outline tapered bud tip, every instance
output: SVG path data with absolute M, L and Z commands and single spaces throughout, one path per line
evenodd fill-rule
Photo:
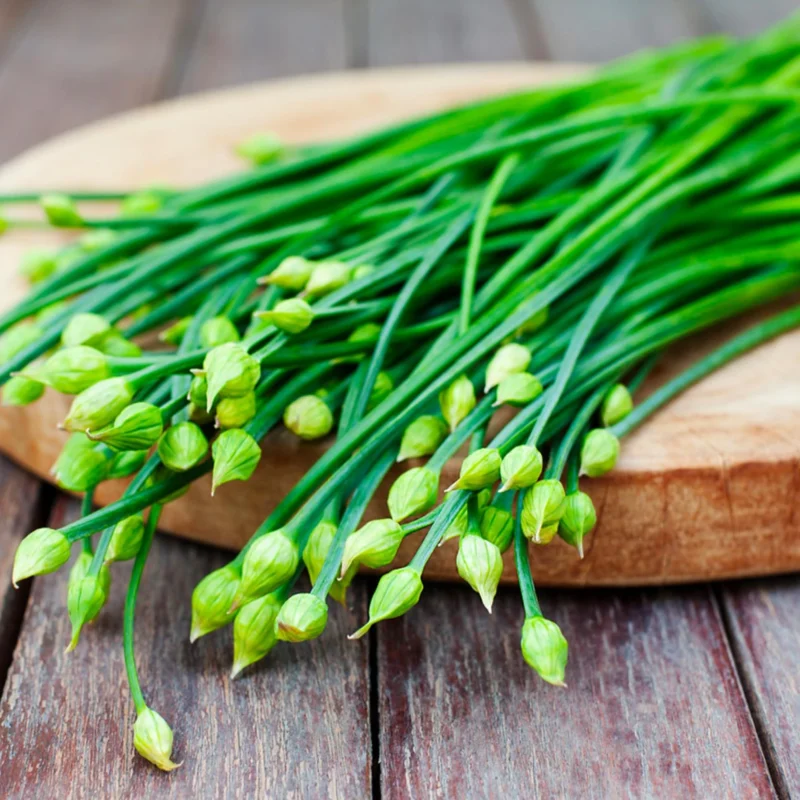
M 451 431 L 472 411 L 476 404 L 475 393 L 473 383 L 463 374 L 439 394 L 439 401 L 442 414 L 448 424 Z
M 241 597 L 247 599 L 258 597 L 273 591 L 288 581 L 294 573 L 299 563 L 300 557 L 296 543 L 283 529 L 278 529 L 260 536 L 247 551 L 242 566 Z
M 278 641 L 275 632 L 275 621 L 281 608 L 281 601 L 272 593 L 244 604 L 236 615 L 233 625 L 234 659 L 233 674 L 238 674 L 245 668 L 266 656 Z
M 272 272 L 262 278 L 262 282 L 274 285 L 292 291 L 300 291 L 305 287 L 315 266 L 313 262 L 299 256 L 289 256 L 283 260 Z
M 502 553 L 497 546 L 478 535 L 466 535 L 460 541 L 456 562 L 458 573 L 480 596 L 486 608 L 490 612 L 503 569 Z
M 507 453 L 503 459 L 501 467 L 501 477 L 503 481 L 501 491 L 526 488 L 533 485 L 541 475 L 543 463 L 542 456 L 536 447 L 528 445 L 519 445 Z
M 141 514 L 136 514 L 119 521 L 114 527 L 105 558 L 106 563 L 128 560 L 134 559 L 139 550 L 144 534 L 145 526 Z
M 352 268 L 344 262 L 329 260 L 314 264 L 309 278 L 305 286 L 306 293 L 311 297 L 318 297 L 332 292 L 346 285 L 351 279 Z
M 524 406 L 531 402 L 542 393 L 543 389 L 542 385 L 538 378 L 526 372 L 510 375 L 500 382 L 497 388 L 497 396 L 493 406 L 499 406 L 505 404 L 516 406 Z
M 315 315 L 311 306 L 303 298 L 295 297 L 278 302 L 271 310 L 256 312 L 256 316 L 274 325 L 281 330 L 290 334 L 297 334 L 307 329 L 313 321 Z
M 632 397 L 627 387 L 622 384 L 617 384 L 608 391 L 602 403 L 600 413 L 602 424 L 607 427 L 614 425 L 626 417 L 632 410 L 634 405 Z
M 45 279 L 51 275 L 57 268 L 56 254 L 52 251 L 35 248 L 23 254 L 19 269 L 20 274 L 27 278 L 32 283 L 36 283 Z
M 255 416 L 257 409 L 257 400 L 253 391 L 238 397 L 228 397 L 220 399 L 217 403 L 215 410 L 215 425 L 218 429 L 227 430 L 242 428 Z
M 544 681 L 557 686 L 565 687 L 564 678 L 568 654 L 568 643 L 557 624 L 540 616 L 526 619 L 522 627 L 521 648 L 524 659 L 540 676 Z
M 65 652 L 69 652 L 76 647 L 83 626 L 97 617 L 106 602 L 111 582 L 111 575 L 107 566 L 102 566 L 97 575 L 87 574 L 92 560 L 88 553 L 82 553 L 71 571 L 68 584 L 67 607 L 72 629 L 72 639 Z
M 60 531 L 50 528 L 39 528 L 26 536 L 17 547 L 12 572 L 12 582 L 15 588 L 21 580 L 37 575 L 48 574 L 56 571 L 69 560 L 70 548 L 70 543 Z
M 583 539 L 594 527 L 597 521 L 596 510 L 590 497 L 585 493 L 578 491 L 567 496 L 565 503 L 565 510 L 559 522 L 559 534 L 563 540 L 577 549 L 580 557 L 583 558 Z
M 236 327 L 228 317 L 222 316 L 218 316 L 207 320 L 202 324 L 199 333 L 199 339 L 201 347 L 210 349 L 228 343 L 234 343 L 240 341 L 240 336 Z
M 163 207 L 165 199 L 164 193 L 146 189 L 129 194 L 123 199 L 120 208 L 121 213 L 125 216 L 144 216 L 156 213 Z
M 62 344 L 66 347 L 85 345 L 97 347 L 112 328 L 111 324 L 102 316 L 93 313 L 81 312 L 72 316 L 62 332 L 61 339 Z
M 494 354 L 487 368 L 485 387 L 487 392 L 510 376 L 515 374 L 524 373 L 531 361 L 531 353 L 526 346 L 516 343 L 510 343 L 502 347 Z
M 232 621 L 229 610 L 239 590 L 241 580 L 239 575 L 234 568 L 229 565 L 214 571 L 201 580 L 195 588 L 192 595 L 192 617 L 190 641 L 194 642 L 200 637 L 221 627 Z
M 78 394 L 112 376 L 106 356 L 93 347 L 85 345 L 77 345 L 59 349 L 43 364 L 36 377 L 63 394 Z
M 591 477 L 599 477 L 609 472 L 615 465 L 619 454 L 620 446 L 619 441 L 615 435 L 606 429 L 593 429 L 587 435 L 581 449 L 581 463 L 580 470 L 581 474 Z
M 168 772 L 178 767 L 181 763 L 176 763 L 171 760 L 173 745 L 173 732 L 167 722 L 156 712 L 148 707 L 138 714 L 134 727 L 134 746 L 139 754 L 160 769 Z
M 385 574 L 380 579 L 371 600 L 369 608 L 369 621 L 361 628 L 347 638 L 354 639 L 362 637 L 375 623 L 384 620 L 398 617 L 410 610 L 418 601 L 423 589 L 421 577 L 418 571 L 411 567 L 404 567 Z
M 392 519 L 380 519 L 370 521 L 349 536 L 345 544 L 341 568 L 342 578 L 354 564 L 360 564 L 372 568 L 378 568 L 390 564 L 396 555 L 404 535 L 402 527 L 399 523 Z
M 478 491 L 492 485 L 500 476 L 502 459 L 498 450 L 494 448 L 481 448 L 469 454 L 464 460 L 461 466 L 459 478 L 449 489 L 463 489 L 471 491 Z
M 432 455 L 447 436 L 448 428 L 444 420 L 437 416 L 425 415 L 418 418 L 409 424 L 403 434 L 397 461 L 402 461 L 406 459 Z
M 77 206 L 68 195 L 57 193 L 43 195 L 40 199 L 40 204 L 49 222 L 56 227 L 81 227 L 83 224 L 83 219 L 78 211 Z
M 135 450 L 147 450 L 157 442 L 163 431 L 163 421 L 161 411 L 158 407 L 149 403 L 140 402 L 129 405 L 120 412 L 111 425 L 89 433 L 89 439 L 101 441 L 112 449 L 120 451 Z
M 385 371 L 378 372 L 368 400 L 367 410 L 371 410 L 381 403 L 385 399 L 390 395 L 394 388 L 394 382 L 391 376 Z
M 217 487 L 234 480 L 246 481 L 250 478 L 258 465 L 261 457 L 261 449 L 255 439 L 246 431 L 239 429 L 230 429 L 220 434 L 212 445 L 213 466 L 212 495 Z
M 551 540 L 556 533 L 558 523 L 565 510 L 565 491 L 559 480 L 548 479 L 538 482 L 528 489 L 524 496 L 521 523 L 523 531 L 526 537 L 538 543 L 545 543 L 542 537 L 549 536 Z
M 184 421 L 172 426 L 164 432 L 158 442 L 157 452 L 162 462 L 168 469 L 179 472 L 187 471 L 201 461 L 205 457 L 208 450 L 208 442 L 205 435 L 198 425 L 188 421 Z
M 278 639 L 282 641 L 293 642 L 307 641 L 318 637 L 324 631 L 328 617 L 328 607 L 324 600 L 310 593 L 292 595 L 282 607 L 275 622 L 275 632 Z
M 131 402 L 134 392 L 134 388 L 125 378 L 107 378 L 96 383 L 83 391 L 74 399 L 68 415 L 64 422 L 65 429 L 72 431 L 80 431 L 93 430 L 109 425 L 126 406 Z
M 235 145 L 235 151 L 237 155 L 256 166 L 261 166 L 269 163 L 281 157 L 285 152 L 285 147 L 282 141 L 274 132 L 262 132 L 251 135 Z
M 429 509 L 435 504 L 437 498 L 439 482 L 439 475 L 426 467 L 417 467 L 409 470 L 400 475 L 393 484 L 388 495 L 388 506 L 391 518 L 397 522 L 401 522 L 413 516 L 420 514 Z
M 283 417 L 284 425 L 296 435 L 305 440 L 312 440 L 323 437 L 329 433 L 334 423 L 333 413 L 327 404 L 320 398 L 314 395 L 305 395 L 295 400 L 286 407 Z
M 205 356 L 203 368 L 207 382 L 207 399 L 206 410 L 210 412 L 218 398 L 242 396 L 254 390 L 261 374 L 260 363 L 248 353 L 240 342 L 228 342 L 212 349 Z

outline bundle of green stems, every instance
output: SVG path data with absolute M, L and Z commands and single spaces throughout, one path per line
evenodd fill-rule
M 371 599 L 368 620 L 351 638 L 410 610 L 421 598 L 423 570 L 438 544 L 458 538 L 457 570 L 490 612 L 503 570 L 503 553 L 512 548 L 522 603 L 521 655 L 546 682 L 563 685 L 568 645 L 557 624 L 542 614 L 530 572 L 537 548 L 559 539 L 582 557 L 584 539 L 596 524 L 595 508 L 580 479 L 601 477 L 615 466 L 622 438 L 683 389 L 740 354 L 800 324 L 797 304 L 740 334 L 635 405 L 633 397 L 659 355 L 673 342 L 800 289 L 800 20 L 794 18 L 752 40 L 704 39 L 630 57 L 573 82 L 484 100 L 342 141 L 292 148 L 263 133 L 239 145 L 253 169 L 197 188 L 3 195 L 5 230 L 37 224 L 13 218 L 17 204 L 40 203 L 48 224 L 80 233 L 59 251 L 32 250 L 21 265 L 33 285 L 27 298 L 0 317 L 0 377 L 5 405 L 28 405 L 49 389 L 75 396 L 62 425 L 69 435 L 53 470 L 59 485 L 84 495 L 83 516 L 59 529 L 39 528 L 20 542 L 13 581 L 58 570 L 79 549 L 70 574 L 67 608 L 73 628 L 70 650 L 107 600 L 114 561 L 134 560 L 124 610 L 123 647 L 136 718 L 133 743 L 142 755 L 164 770 L 173 769 L 171 727 L 144 701 L 133 650 L 136 599 L 161 509 L 208 472 L 214 488 L 254 475 L 265 435 L 282 424 L 305 441 L 328 437 L 329 445 L 229 564 L 204 578 L 193 593 L 191 640 L 233 624 L 234 676 L 269 653 L 279 641 L 296 643 L 320 636 L 328 620 L 328 595 L 341 603 L 357 570 L 393 567 L 405 536 L 427 530 L 411 560 L 382 574 Z M 364 522 L 367 507 L 394 463 L 412 463 L 393 483 L 384 516 Z M 100 481 L 132 475 L 122 499 L 95 511 L 91 498 Z M 458 480 L 440 486 L 444 466 L 461 456 Z M 310 592 L 293 590 L 303 571 L 309 572 Z

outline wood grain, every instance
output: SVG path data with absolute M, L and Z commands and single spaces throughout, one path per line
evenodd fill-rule
M 798 362 L 800 332 L 796 330 L 727 366 L 684 394 L 626 440 L 618 467 L 610 476 L 586 485 L 600 511 L 600 521 L 582 562 L 560 542 L 535 553 L 535 573 L 539 582 L 562 585 L 648 584 L 782 572 L 800 568 L 800 495 L 794 485 L 800 450 L 796 432 L 800 423 L 800 373 L 785 366 Z M 288 139 L 308 140 L 345 134 L 478 95 L 573 75 L 576 68 L 518 64 L 447 67 L 345 73 L 282 81 L 196 97 L 145 109 L 94 125 L 31 151 L 1 171 L 0 188 L 40 187 L 47 184 L 105 186 L 193 183 L 237 168 L 228 145 L 253 130 L 271 128 Z M 208 482 L 199 482 L 182 501 L 169 506 L 163 518 L 164 528 L 195 539 L 237 548 L 320 454 L 320 445 L 307 445 L 280 431 L 268 439 L 260 469 L 249 483 L 225 486 L 216 500 L 210 499 Z M 55 428 L 66 411 L 68 399 L 51 394 L 32 407 L 0 410 L 0 447 L 45 478 L 65 438 Z M 651 386 L 678 371 L 749 322 L 752 317 L 680 344 L 666 357 Z M 25 290 L 11 272 L 30 237 L 19 234 L 0 241 L 0 270 L 7 280 L 7 292 L 0 302 L 9 304 Z M 455 541 L 435 552 L 428 574 L 438 578 L 454 578 Z M 119 495 L 120 485 L 104 485 L 97 497 L 102 504 Z M 459 464 L 453 461 L 443 475 L 443 486 L 454 479 Z M 384 516 L 385 508 L 379 495 L 370 513 Z M 509 561 L 505 579 L 514 580 Z M 191 130 L 190 138 L 175 134 Z M 761 513 L 769 505 L 776 513 Z
M 793 579 L 785 579 L 728 585 L 719 592 L 739 669 L 780 796 L 793 797 L 800 795 L 800 730 L 797 725 L 800 720 L 800 583 Z
M 706 590 L 564 594 L 547 592 L 542 599 L 544 612 L 559 623 L 571 644 L 565 691 L 543 683 L 524 663 L 519 652 L 520 601 L 515 592 L 500 593 L 492 616 L 485 615 L 474 593 L 454 588 L 425 590 L 418 607 L 406 617 L 377 626 L 381 784 L 384 798 L 580 797 L 587 798 L 772 797 L 772 788 L 716 610 Z
M 230 635 L 226 629 L 189 645 L 190 597 L 195 582 L 225 561 L 219 553 L 194 545 L 157 537 L 144 577 L 137 614 L 137 660 L 147 701 L 172 723 L 175 733 L 175 757 L 185 765 L 167 777 L 136 755 L 132 745 L 133 708 L 126 685 L 121 648 L 121 613 L 129 566 L 114 566 L 111 599 L 96 622 L 85 630 L 77 651 L 64 655 L 70 627 L 64 610 L 67 570 L 34 580 L 29 606 L 0 708 L 0 767 L 4 797 L 197 797 L 360 797 L 368 795 L 371 769 L 366 641 L 350 642 L 345 638 L 366 615 L 364 588 L 360 583 L 352 587 L 353 612 L 333 607 L 324 639 L 305 645 L 280 645 L 261 666 L 234 682 L 229 681 Z M 52 524 L 74 517 L 76 503 L 60 503 Z

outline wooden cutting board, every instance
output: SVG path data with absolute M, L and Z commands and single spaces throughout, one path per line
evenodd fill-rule
M 534 575 L 540 583 L 559 585 L 627 585 L 669 583 L 800 570 L 800 334 L 798 330 L 766 345 L 693 387 L 626 440 L 618 466 L 608 477 L 584 483 L 597 505 L 599 522 L 587 545 L 583 561 L 559 540 L 533 551 Z M 229 146 L 255 131 L 272 130 L 289 141 L 305 142 L 346 135 L 476 97 L 546 81 L 567 79 L 582 68 L 568 65 L 510 64 L 393 69 L 303 77 L 192 97 L 150 107 L 83 128 L 31 150 L 0 170 L 0 190 L 97 189 L 137 188 L 155 184 L 187 186 L 242 168 Z M 263 460 L 251 482 L 227 484 L 211 499 L 208 479 L 197 482 L 185 497 L 164 509 L 163 529 L 189 538 L 237 549 L 321 452 L 322 444 L 304 444 L 280 429 L 267 438 Z M 0 449 L 45 479 L 65 438 L 55 427 L 65 413 L 69 400 L 49 391 L 39 403 L 23 409 L 0 408 Z M 34 244 L 53 243 L 57 233 L 10 233 L 0 240 L 1 308 L 15 303 L 27 290 L 15 271 L 21 253 Z M 642 392 L 648 391 L 755 318 L 751 317 L 682 344 L 666 357 Z M 455 577 L 455 541 L 436 551 L 428 567 L 432 578 Z M 123 487 L 120 482 L 101 486 L 97 499 L 104 504 L 118 497 Z M 373 516 L 385 515 L 385 488 L 371 510 Z M 407 559 L 419 537 L 411 537 L 400 556 Z M 443 476 L 444 487 L 456 476 L 458 461 Z M 513 566 L 508 552 L 505 579 L 514 581 Z

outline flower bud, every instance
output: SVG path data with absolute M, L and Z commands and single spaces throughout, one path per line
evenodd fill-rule
M 510 546 L 513 540 L 514 524 L 513 516 L 509 511 L 489 504 L 480 512 L 480 533 L 483 538 L 497 546 L 501 553 L 506 551 Z
M 471 491 L 478 491 L 492 485 L 499 479 L 502 460 L 499 451 L 495 448 L 479 448 L 468 455 L 462 462 L 459 479 L 449 487 L 447 491 L 458 489 L 463 489 Z
M 328 607 L 324 600 L 310 593 L 300 593 L 290 597 L 281 608 L 275 623 L 275 630 L 277 638 L 282 641 L 295 642 L 307 641 L 318 637 L 325 629 L 328 617 Z
M 232 567 L 228 565 L 212 572 L 200 581 L 195 588 L 192 595 L 192 616 L 190 642 L 194 642 L 199 638 L 233 621 L 230 610 L 239 591 L 241 583 L 239 573 Z
M 531 402 L 542 393 L 543 389 L 540 380 L 526 371 L 508 376 L 498 386 L 496 399 L 493 405 L 498 406 L 505 404 L 516 406 L 524 406 Z
M 537 543 L 542 543 L 543 535 L 551 532 L 543 530 L 558 523 L 565 509 L 565 491 L 559 480 L 549 479 L 535 484 L 527 490 L 524 496 L 521 524 L 525 536 Z
M 201 408 L 205 409 L 207 404 L 207 382 L 204 375 L 194 375 L 191 380 L 187 396 L 187 400 L 191 403 Z
M 112 328 L 95 346 L 99 351 L 108 356 L 120 358 L 136 358 L 142 355 L 142 349 L 135 343 L 130 341 L 118 330 Z
M 439 394 L 439 401 L 442 413 L 452 432 L 472 410 L 476 404 L 474 388 L 472 382 L 463 374 Z
M 307 329 L 311 324 L 315 316 L 313 309 L 306 301 L 299 297 L 295 297 L 278 302 L 272 310 L 254 312 L 256 316 L 274 325 L 281 330 L 290 334 L 297 334 Z
M 223 432 L 212 444 L 213 469 L 212 486 L 211 494 L 213 496 L 217 487 L 234 480 L 246 481 L 251 477 L 261 459 L 261 449 L 255 439 L 246 431 L 239 429 L 231 429 Z
M 587 434 L 581 449 L 581 458 L 580 473 L 593 478 L 601 476 L 612 470 L 616 463 L 619 453 L 620 446 L 617 437 L 607 429 L 593 429 Z
M 565 686 L 564 675 L 568 652 L 568 644 L 557 624 L 541 616 L 537 616 L 526 619 L 522 627 L 521 647 L 523 656 L 527 664 L 535 670 L 546 682 L 558 686 Z
M 410 610 L 418 601 L 423 589 L 423 584 L 419 572 L 410 566 L 388 572 L 380 578 L 370 602 L 368 622 L 348 638 L 357 639 L 365 635 L 374 624 L 380 621 L 398 617 Z
M 215 408 L 216 422 L 216 427 L 224 430 L 240 428 L 244 427 L 256 415 L 256 397 L 253 391 L 239 397 L 224 398 L 218 401 Z
M 380 335 L 381 327 L 375 323 L 369 322 L 356 327 L 348 337 L 347 342 L 372 342 L 377 340 Z
M 600 413 L 602 424 L 607 427 L 614 425 L 628 415 L 633 408 L 633 400 L 627 387 L 622 384 L 617 384 L 608 391 L 602 403 Z
M 0 364 L 6 363 L 26 348 L 40 339 L 44 332 L 42 326 L 36 323 L 28 321 L 24 321 L 15 325 L 3 334 L 0 338 Z
M 528 348 L 518 343 L 511 343 L 503 346 L 492 357 L 487 368 L 484 392 L 488 391 L 513 374 L 524 373 L 531 362 L 531 354 Z
M 12 583 L 16 588 L 20 580 L 30 577 L 54 572 L 69 560 L 70 550 L 70 543 L 60 531 L 49 528 L 40 528 L 35 530 L 22 539 L 16 550 L 12 573 Z
M 164 196 L 160 193 L 146 189 L 140 191 L 134 192 L 125 197 L 120 204 L 120 211 L 123 216 L 129 216 L 134 217 L 154 214 L 161 210 L 164 204 Z
M 94 445 L 84 434 L 76 433 L 70 437 L 55 463 L 52 470 L 55 481 L 63 488 L 69 491 L 78 492 L 88 491 L 107 478 L 111 467 L 111 458 L 108 450 Z
M 464 504 L 459 509 L 454 519 L 450 523 L 443 533 L 439 543 L 439 547 L 447 541 L 454 538 L 459 538 L 467 533 L 470 527 L 469 508 L 468 504 Z
M 278 529 L 257 538 L 246 552 L 242 566 L 242 580 L 240 590 L 240 599 L 251 599 L 271 592 L 290 580 L 298 566 L 300 558 L 297 545 L 283 529 Z
M 370 264 L 363 264 L 357 266 L 353 269 L 352 278 L 353 281 L 359 280 L 371 274 L 375 271 L 375 267 Z
M 90 439 L 102 442 L 116 451 L 128 450 L 146 450 L 157 442 L 163 431 L 163 424 L 161 410 L 150 403 L 138 402 L 130 405 L 123 409 L 111 425 L 88 434 Z
M 138 471 L 144 464 L 147 458 L 147 451 L 128 451 L 117 453 L 112 460 L 109 472 L 107 476 L 108 480 L 123 478 L 127 477 Z
M 488 487 L 477 492 L 475 496 L 476 500 L 476 508 L 479 513 L 481 511 L 490 504 L 492 497 L 492 490 Z
M 445 423 L 439 416 L 425 415 L 418 418 L 409 424 L 403 435 L 397 460 L 402 461 L 406 459 L 432 455 L 447 436 L 448 429 Z
M 324 564 L 337 529 L 336 523 L 330 520 L 323 520 L 314 527 L 302 555 L 311 583 L 315 584 Z
M 79 345 L 96 346 L 112 328 L 109 322 L 101 316 L 93 313 L 77 313 L 72 316 L 61 334 L 61 341 L 64 347 L 74 347 Z
M 392 485 L 388 495 L 388 507 L 392 519 L 397 522 L 402 522 L 411 517 L 416 516 L 430 509 L 436 502 L 439 484 L 439 475 L 426 467 L 416 467 L 408 470 L 399 476 Z
M 348 264 L 331 260 L 318 262 L 314 265 L 309 278 L 305 286 L 305 290 L 308 296 L 317 297 L 330 293 L 346 285 L 350 280 L 352 269 Z
M 549 305 L 534 313 L 534 315 L 528 321 L 522 324 L 515 334 L 518 336 L 534 333 L 545 325 L 549 317 Z M 531 298 L 527 298 L 523 303 L 527 302 Z
M 260 282 L 277 286 L 292 291 L 301 291 L 307 284 L 315 266 L 313 262 L 299 256 L 289 256 L 283 260 L 271 273 L 261 278 Z
M 564 513 L 560 519 L 558 532 L 563 540 L 578 550 L 579 555 L 583 559 L 583 539 L 594 527 L 597 521 L 596 511 L 590 496 L 583 492 L 577 491 L 566 497 Z
M 275 621 L 281 608 L 281 601 L 273 594 L 269 594 L 246 603 L 239 609 L 234 620 L 233 627 L 234 656 L 231 677 L 235 678 L 242 670 L 266 656 L 276 644 Z
M 200 326 L 199 337 L 200 346 L 204 348 L 213 348 L 227 343 L 238 342 L 240 338 L 237 328 L 229 318 L 222 316 L 218 316 L 207 320 Z
M 361 564 L 373 569 L 385 566 L 392 562 L 404 537 L 403 529 L 397 522 L 391 519 L 379 519 L 368 522 L 358 530 L 351 534 L 346 540 L 340 573 L 343 577 L 353 565 Z
M 45 214 L 48 220 L 53 226 L 60 227 L 82 227 L 84 222 L 73 200 L 68 195 L 57 193 L 43 195 L 40 199 L 40 203 Z
M 236 144 L 234 149 L 237 155 L 256 166 L 261 166 L 274 161 L 284 154 L 285 148 L 281 140 L 276 134 L 268 132 L 254 134 Z
M 110 378 L 111 374 L 105 355 L 94 348 L 86 346 L 75 346 L 58 350 L 45 362 L 37 376 L 46 384 L 65 394 L 78 394 L 101 381 Z
M 261 371 L 259 362 L 249 354 L 240 343 L 229 342 L 209 351 L 205 358 L 203 367 L 208 385 L 206 410 L 210 411 L 218 398 L 241 396 L 253 391 L 260 377 Z
M 176 424 L 165 430 L 158 442 L 157 452 L 162 462 L 168 469 L 178 472 L 187 471 L 200 462 L 205 457 L 208 450 L 208 442 L 202 431 L 195 423 L 184 421 Z
M 81 392 L 74 400 L 63 425 L 66 430 L 73 431 L 95 430 L 110 424 L 132 400 L 135 389 L 125 378 L 108 378 L 98 382 Z
M 114 244 L 117 240 L 117 235 L 113 230 L 105 229 L 97 229 L 89 231 L 81 236 L 77 242 L 78 247 L 85 253 L 93 253 L 104 249 Z
M 38 248 L 30 250 L 23 255 L 19 268 L 19 272 L 32 283 L 36 283 L 49 277 L 56 269 L 56 261 L 55 254 L 51 251 Z
M 110 588 L 111 580 L 110 572 L 107 566 L 102 566 L 97 576 L 87 574 L 93 558 L 89 553 L 83 552 L 76 561 L 70 573 L 68 587 L 67 607 L 72 629 L 72 636 L 65 652 L 71 652 L 77 646 L 83 625 L 94 620 L 100 612 L 106 602 Z
M 45 388 L 44 384 L 33 378 L 23 375 L 16 375 L 9 379 L 3 387 L 2 392 L 2 405 L 9 407 L 12 406 L 23 406 L 28 405 L 40 399 L 44 392 Z
M 520 445 L 509 451 L 503 459 L 501 468 L 502 486 L 500 492 L 525 488 L 533 485 L 540 477 L 543 465 L 541 453 L 536 447 L 528 445 Z
M 140 755 L 160 769 L 168 772 L 181 765 L 171 760 L 173 744 L 173 732 L 165 720 L 157 712 L 147 707 L 138 714 L 134 727 L 134 747 Z
M 492 605 L 503 570 L 502 553 L 496 545 L 476 535 L 467 535 L 461 538 L 456 562 L 458 573 L 480 596 L 485 608 L 491 613 Z
M 174 345 L 179 345 L 193 320 L 193 316 L 185 316 L 174 323 L 162 331 L 157 338 L 163 342 Z
M 329 433 L 333 426 L 334 422 L 333 414 L 327 404 L 321 399 L 313 395 L 306 395 L 297 399 L 288 405 L 284 411 L 283 420 L 285 427 L 304 440 L 312 440 L 323 437 Z
M 391 377 L 387 372 L 380 371 L 377 376 L 368 400 L 367 408 L 368 412 L 377 406 L 390 395 L 394 388 L 394 383 Z
M 119 561 L 131 560 L 138 554 L 144 534 L 145 527 L 142 515 L 139 513 L 123 519 L 116 523 L 105 556 L 105 563 L 108 564 Z

